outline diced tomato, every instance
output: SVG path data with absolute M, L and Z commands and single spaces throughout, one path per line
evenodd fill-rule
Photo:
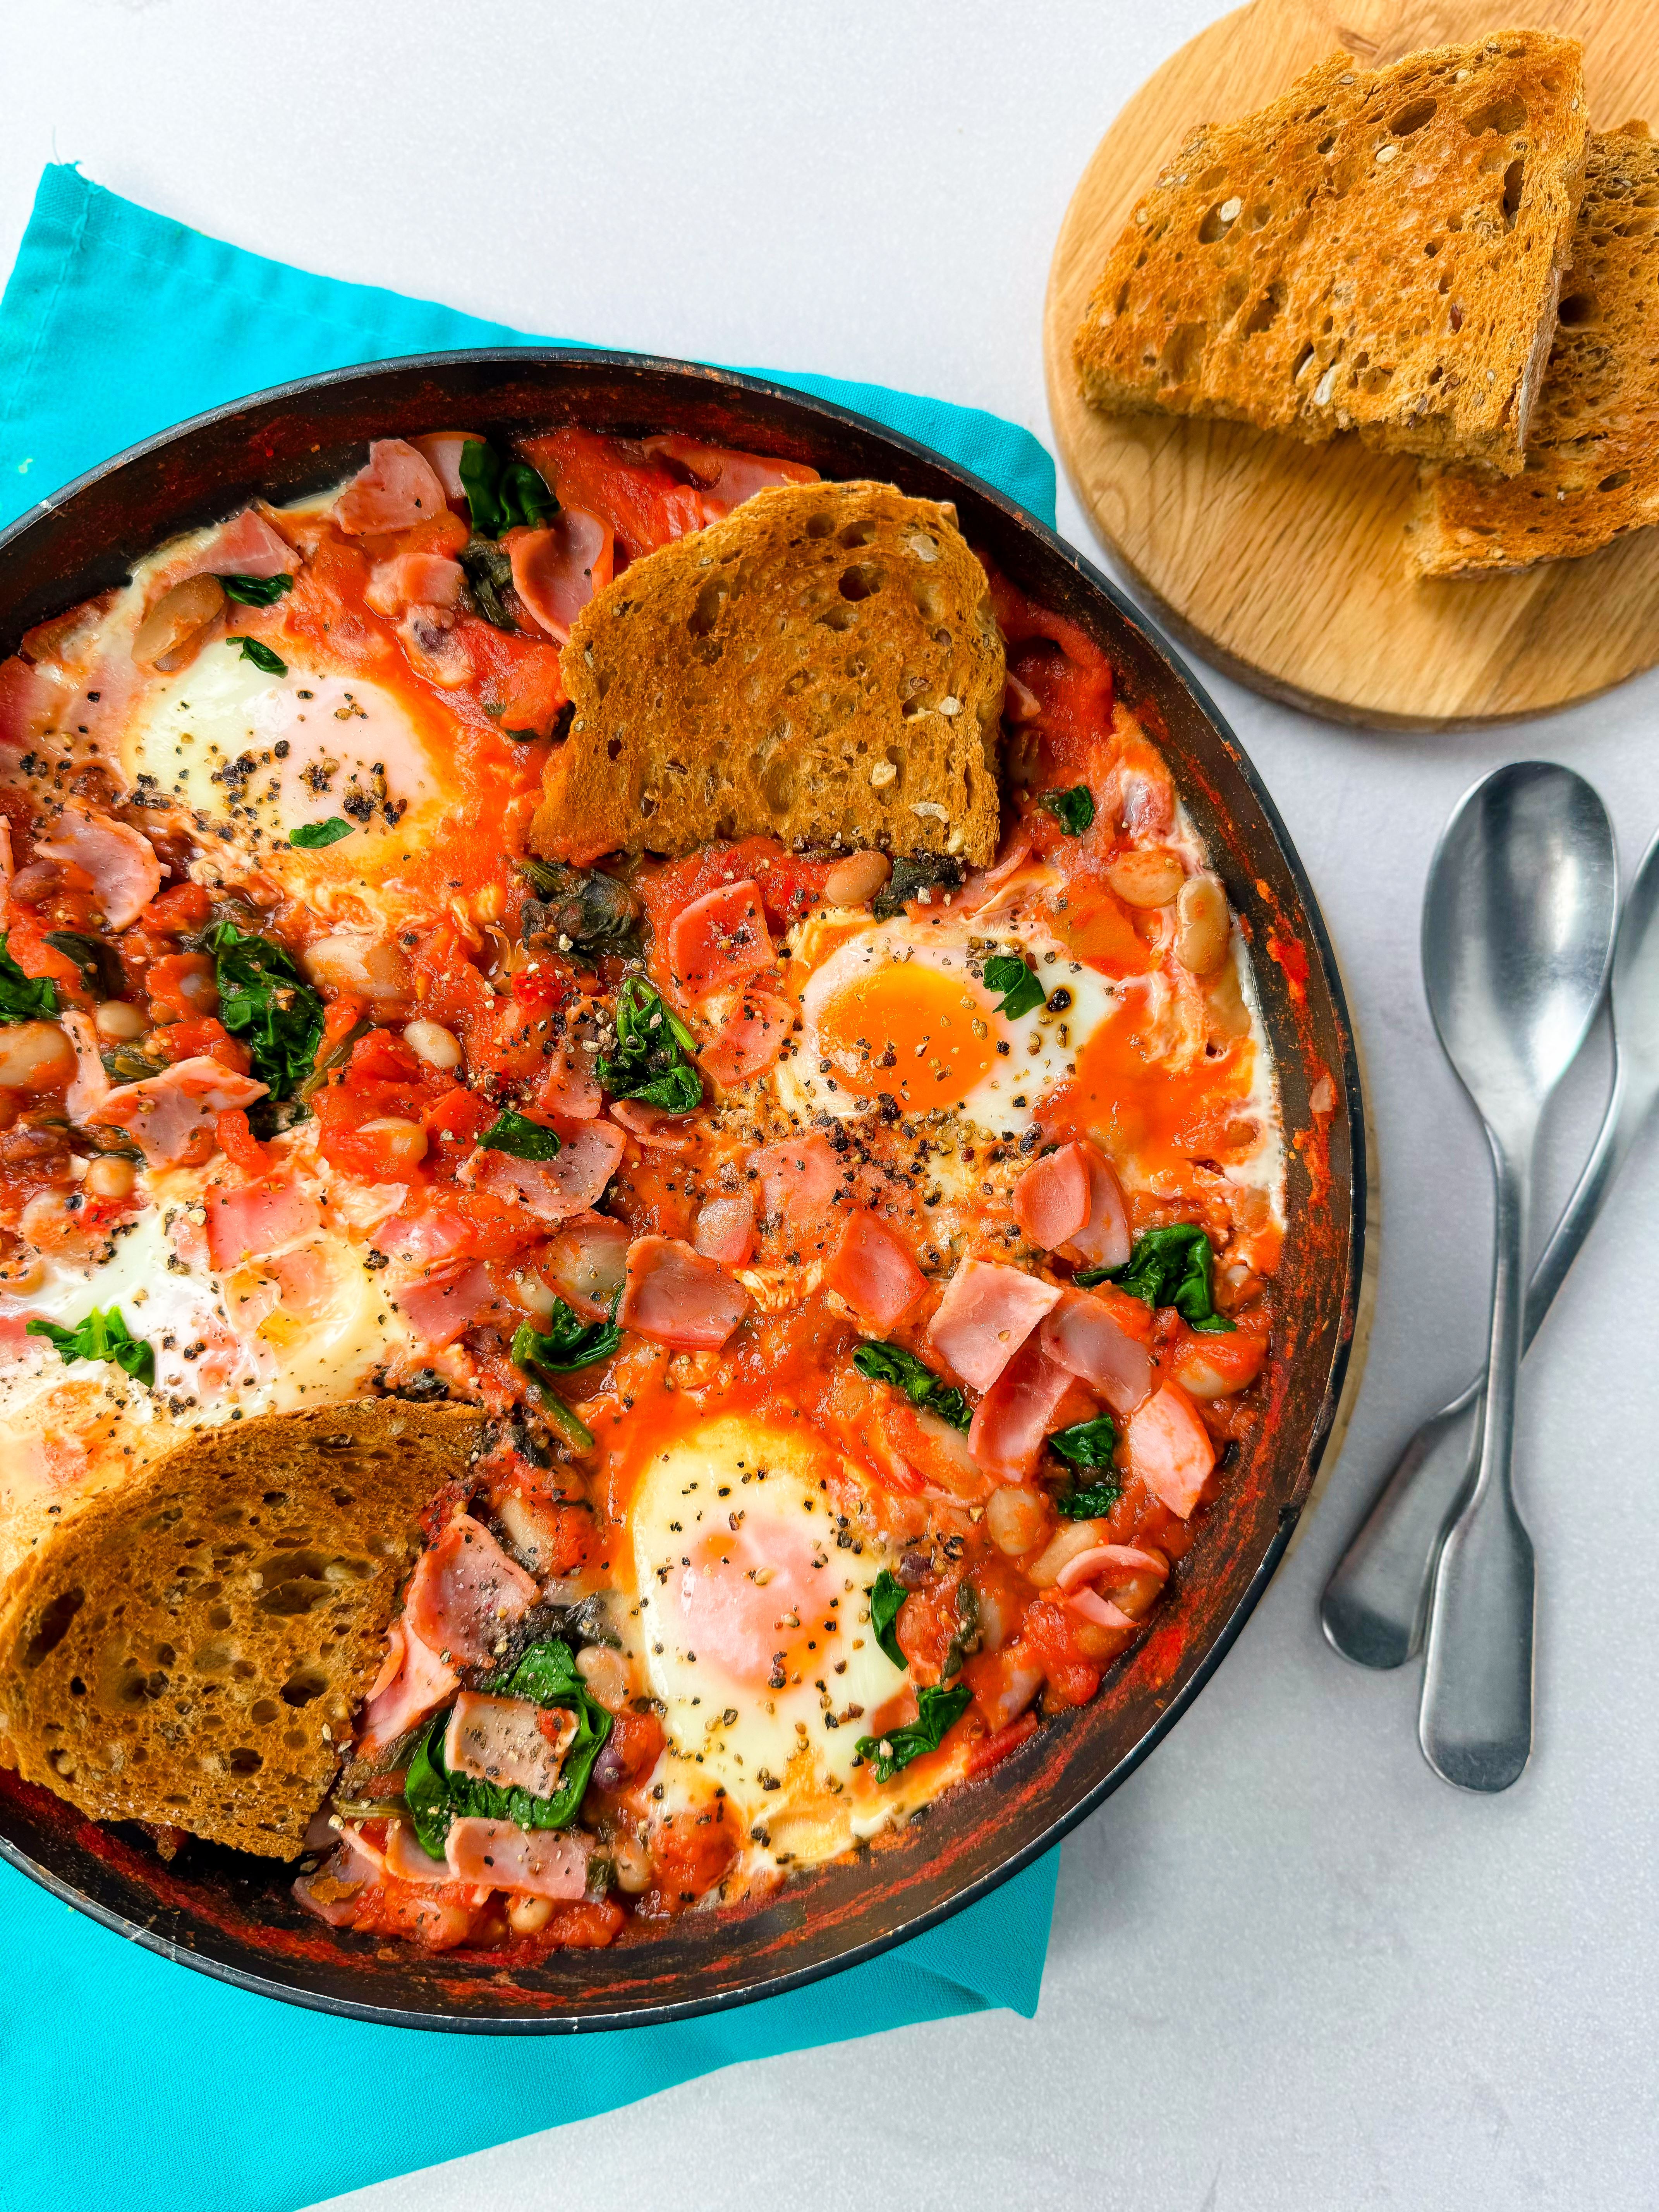
M 695 1903 L 717 1884 L 737 1852 L 737 1839 L 721 1813 L 678 1813 L 667 1815 L 653 1831 L 652 1849 L 660 1901 L 671 1910 Z
M 168 955 L 151 963 L 144 982 L 153 1021 L 186 1021 L 202 1015 L 216 1001 L 213 960 L 201 951 Z
M 1048 1698 L 1055 1705 L 1070 1706 L 1086 1704 L 1097 1690 L 1102 1669 L 1080 1652 L 1074 1639 L 1075 1619 L 1060 1601 L 1041 1597 L 1028 1610 L 1013 1648 L 1015 1653 L 1041 1668 L 1047 1678 Z
M 619 1787 L 625 1788 L 648 1774 L 661 1753 L 666 1738 L 661 1724 L 653 1714 L 626 1709 L 614 1716 L 610 1746 L 623 1771 Z
M 572 425 L 552 434 L 525 441 L 524 453 L 556 490 L 562 504 L 586 508 L 611 526 L 620 550 L 631 560 L 702 526 L 707 514 L 700 489 L 684 482 L 664 463 L 647 459 L 636 447 Z
M 238 1170 L 254 1178 L 268 1172 L 271 1159 L 265 1147 L 252 1137 L 246 1110 L 228 1108 L 219 1112 L 215 1120 L 215 1134 L 219 1149 Z
M 1037 697 L 1044 781 L 1059 781 L 1069 771 L 1085 774 L 1097 749 L 1109 736 L 1113 717 L 1114 676 L 1106 653 L 1076 624 L 1039 606 L 993 568 L 989 571 L 993 605 L 1007 643 L 1009 672 Z M 1064 834 L 1054 818 L 1037 810 L 1030 817 L 1040 854 Z
M 781 932 L 824 900 L 823 884 L 836 864 L 787 854 L 775 840 L 753 836 L 729 845 L 713 845 L 690 857 L 645 872 L 637 885 L 657 942 L 665 945 L 675 917 L 707 892 L 747 879 L 757 886 L 768 924 Z
M 552 1916 L 538 1936 L 530 1940 L 538 1953 L 559 1948 L 576 1949 L 605 1948 L 613 1942 L 625 1923 L 626 1915 L 612 1899 L 586 1899 L 555 1906 Z
M 559 713 L 567 702 L 557 646 L 547 640 L 505 632 L 475 617 L 464 617 L 455 628 L 454 639 L 472 668 L 471 687 L 486 717 L 504 732 L 532 732 L 539 738 L 550 736 Z
M 148 1048 L 168 1065 L 198 1056 L 209 1056 L 235 1073 L 248 1074 L 251 1063 L 246 1049 L 236 1040 L 232 1038 L 216 1018 L 201 1017 L 178 1021 L 151 1031 Z
M 140 913 L 137 927 L 149 933 L 172 935 L 200 930 L 206 923 L 212 909 L 212 896 L 204 886 L 188 880 L 164 890 Z

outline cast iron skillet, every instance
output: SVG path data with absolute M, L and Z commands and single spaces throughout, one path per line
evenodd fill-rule
M 102 1830 L 48 1794 L 0 1771 L 0 1851 L 56 1895 L 160 1953 L 246 1989 L 373 2021 L 472 2032 L 561 2032 L 660 2022 L 779 1992 L 878 1954 L 980 1899 L 1052 1846 L 1126 1778 L 1191 1703 L 1231 1646 L 1276 1567 L 1310 1489 L 1337 1407 L 1353 1330 L 1361 1270 L 1365 1172 L 1362 1105 L 1351 1025 L 1324 926 L 1279 817 L 1234 737 L 1178 658 L 1103 577 L 1040 523 L 973 477 L 857 415 L 757 380 L 635 355 L 528 349 L 416 357 L 307 379 L 204 416 L 91 471 L 0 535 L 0 656 L 15 651 L 23 630 L 125 578 L 132 562 L 174 533 L 227 516 L 258 493 L 280 501 L 319 489 L 362 465 L 368 439 L 459 426 L 507 434 L 573 421 L 611 433 L 668 431 L 809 462 L 828 477 L 887 479 L 910 494 L 955 501 L 968 538 L 1042 604 L 1078 623 L 1110 653 L 1123 696 L 1146 715 L 1248 932 L 1282 1091 L 1288 1161 L 1288 1225 L 1269 1413 L 1236 1463 L 1148 1636 L 1107 1679 L 1096 1701 L 1046 1724 L 988 1777 L 960 1788 L 894 1838 L 797 1879 L 767 1901 L 692 1916 L 609 1950 L 557 1953 L 537 1967 L 507 1971 L 489 1954 L 424 1955 L 406 1945 L 330 1932 L 300 1911 L 274 1863 L 196 1844 L 168 1869 L 133 1830 Z

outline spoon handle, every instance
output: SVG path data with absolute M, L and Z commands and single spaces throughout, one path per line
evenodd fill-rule
M 1419 1733 L 1425 1755 L 1436 1771 L 1455 1786 L 1484 1793 L 1503 1790 L 1518 1778 L 1531 1753 L 1535 1570 L 1533 1547 L 1515 1505 L 1510 1476 L 1516 1405 L 1525 1319 L 1524 1258 L 1530 1195 L 1530 1141 L 1519 1154 L 1494 1132 L 1492 1143 L 1497 1170 L 1496 1253 L 1486 1401 L 1475 1481 L 1441 1550 L 1429 1612 L 1426 1656 Z
M 1321 1604 L 1322 1626 L 1334 1650 L 1356 1663 L 1376 1668 L 1398 1668 L 1421 1648 L 1433 1573 L 1442 1537 L 1468 1485 L 1480 1446 L 1486 1377 L 1482 1371 L 1455 1399 L 1419 1426 L 1382 1483 L 1327 1583 Z M 1631 1081 L 1628 1061 L 1617 1059 L 1613 1090 L 1594 1147 L 1531 1278 L 1526 1298 L 1523 1348 L 1529 1347 L 1654 1103 L 1654 1085 L 1645 1079 Z

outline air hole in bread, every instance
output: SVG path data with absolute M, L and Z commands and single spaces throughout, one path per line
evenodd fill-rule
M 808 516 L 805 526 L 805 535 L 811 539 L 822 539 L 832 535 L 834 529 L 834 517 L 830 512 L 821 511 Z
M 1474 137 L 1492 133 L 1507 137 L 1525 128 L 1528 119 L 1528 110 L 1524 101 L 1516 93 L 1500 96 L 1464 118 L 1466 131 Z
M 1613 471 L 1599 481 L 1597 489 L 1603 492 L 1609 492 L 1621 488 L 1630 482 L 1632 471 L 1626 469 Z
M 1389 130 L 1395 137 L 1408 137 L 1425 127 L 1437 111 L 1437 101 L 1432 98 L 1424 98 L 1410 104 L 1397 113 L 1389 124 Z
M 844 632 L 852 627 L 856 618 L 849 606 L 832 605 L 823 611 L 816 618 L 818 624 L 836 632 Z
M 263 1755 L 252 1747 L 240 1747 L 232 1751 L 227 1755 L 226 1763 L 231 1771 L 239 1775 L 246 1776 L 258 1772 L 264 1765 Z
M 263 1726 L 268 1725 L 279 1717 L 279 1709 L 275 1701 L 269 1698 L 261 1698 L 255 1701 L 250 1708 L 250 1717 L 255 1723 Z
M 1595 295 L 1586 292 L 1578 292 L 1565 296 L 1560 301 L 1558 310 L 1558 319 L 1562 325 L 1571 328 L 1591 325 L 1599 320 L 1599 303 Z
M 1170 334 L 1158 357 L 1160 381 L 1168 385 L 1181 385 L 1191 381 L 1196 374 L 1203 353 L 1206 326 L 1200 321 L 1178 325 Z
M 33 1670 L 64 1640 L 74 1619 L 85 1602 L 85 1592 L 77 1587 L 60 1593 L 45 1607 L 34 1632 L 25 1646 L 21 1656 L 23 1666 Z
M 708 636 L 717 625 L 729 595 L 730 585 L 726 577 L 712 577 L 702 586 L 685 626 L 692 636 L 702 638 Z
M 1243 326 L 1243 335 L 1246 337 L 1261 333 L 1270 329 L 1282 310 L 1285 295 L 1283 283 L 1275 279 L 1257 301 Z
M 842 598 L 853 603 L 861 602 L 879 593 L 885 581 L 884 572 L 873 562 L 854 563 L 844 571 L 839 580 L 838 588 Z
M 874 524 L 867 519 L 861 518 L 848 525 L 840 533 L 838 543 L 848 550 L 858 550 L 870 544 L 877 534 Z

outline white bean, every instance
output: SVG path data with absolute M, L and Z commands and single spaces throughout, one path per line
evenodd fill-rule
M 149 1025 L 147 1016 L 142 1009 L 118 1000 L 103 1002 L 94 1010 L 94 1020 L 99 1036 L 112 1042 L 132 1042 L 142 1035 Z
M 389 939 L 351 933 L 340 933 L 320 939 L 307 947 L 301 957 L 301 963 L 313 983 L 371 999 L 394 999 L 407 995 L 411 980 L 409 964 L 400 947 Z
M 1114 892 L 1127 904 L 1139 908 L 1161 908 L 1176 898 L 1185 879 L 1185 871 L 1178 856 L 1165 848 L 1155 848 L 1127 851 L 1115 859 L 1107 870 L 1108 881 Z
M 1203 977 L 1215 973 L 1224 961 L 1230 945 L 1231 921 L 1224 896 L 1216 878 L 1207 875 L 1194 875 L 1183 884 L 1177 902 L 1177 928 L 1175 946 L 1176 958 L 1195 976 Z
M 1041 1492 L 1024 1486 L 1007 1485 L 993 1491 L 985 1508 L 986 1527 L 997 1549 L 1012 1557 L 1027 1553 L 1042 1541 L 1048 1528 L 1048 1512 Z
M 647 1849 L 633 1838 L 621 1837 L 614 1843 L 612 1853 L 617 1887 L 626 1893 L 639 1894 L 650 1886 L 653 1875 L 652 1859 Z
M 416 1057 L 427 1064 L 443 1071 L 453 1070 L 459 1063 L 462 1056 L 460 1042 L 447 1028 L 434 1021 L 421 1018 L 408 1022 L 404 1030 L 404 1040 Z
M 510 1898 L 507 1906 L 507 1920 L 514 1934 L 523 1936 L 530 1936 L 540 1933 L 545 1927 L 552 1916 L 553 1904 L 548 1898 L 535 1895 L 516 1894 Z
M 64 1031 L 57 1023 L 42 1019 L 27 1021 L 0 1027 L 0 1088 L 31 1091 L 52 1090 L 68 1081 L 75 1072 L 76 1062 L 74 1048 Z
M 136 1182 L 136 1169 L 133 1162 L 119 1155 L 109 1155 L 93 1159 L 88 1165 L 84 1181 L 84 1188 L 92 1196 L 110 1200 L 123 1200 L 131 1194 Z
M 425 1158 L 429 1144 L 426 1131 L 420 1123 L 401 1117 L 377 1117 L 360 1125 L 357 1134 L 378 1146 L 383 1162 L 389 1170 L 411 1167 Z
M 223 611 L 226 604 L 225 592 L 217 579 L 206 574 L 186 578 L 161 596 L 136 630 L 131 648 L 134 659 L 168 670 L 178 664 L 174 657 Z
M 824 890 L 826 900 L 837 906 L 855 907 L 866 904 L 890 878 L 891 866 L 885 854 L 873 851 L 856 854 L 840 862 L 825 878 Z

